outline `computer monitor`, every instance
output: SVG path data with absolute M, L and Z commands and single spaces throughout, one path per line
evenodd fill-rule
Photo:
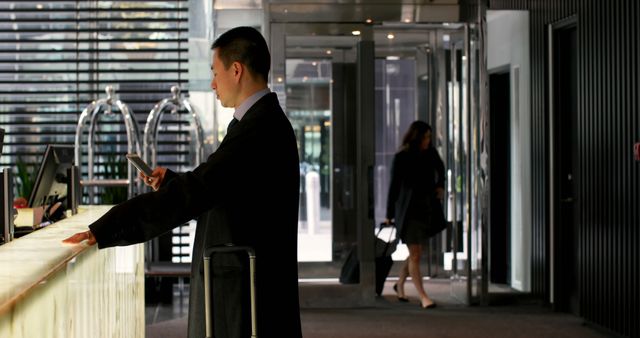
M 29 207 L 49 206 L 58 201 L 62 201 L 66 207 L 65 199 L 67 195 L 67 170 L 72 167 L 74 159 L 74 147 L 69 145 L 48 145 L 39 169 L 28 203 Z

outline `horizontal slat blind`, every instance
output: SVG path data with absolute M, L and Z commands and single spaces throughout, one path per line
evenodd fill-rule
M 170 96 L 170 86 L 180 85 L 186 95 L 188 60 L 188 0 L 154 1 L 0 1 L 0 126 L 6 130 L 5 143 L 0 165 L 14 167 L 17 161 L 26 163 L 30 171 L 38 168 L 46 143 L 73 144 L 77 120 L 81 112 L 91 101 L 105 97 L 104 89 L 108 85 L 114 86 L 117 98 L 126 103 L 136 116 L 141 134 L 140 141 L 148 113 L 158 101 Z M 190 139 L 187 115 L 184 111 L 174 115 L 164 114 L 159 142 L 159 165 L 180 169 L 187 165 Z M 105 162 L 123 161 L 127 148 L 126 132 L 120 114 L 100 117 L 97 142 L 98 177 L 105 171 Z

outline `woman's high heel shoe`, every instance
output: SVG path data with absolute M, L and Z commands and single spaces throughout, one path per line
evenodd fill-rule
M 401 302 L 409 302 L 409 299 L 405 297 L 401 297 L 398 295 L 397 284 L 397 283 L 393 285 L 393 290 L 396 292 L 398 300 Z

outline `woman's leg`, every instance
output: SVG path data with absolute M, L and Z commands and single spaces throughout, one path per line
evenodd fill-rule
M 420 270 L 420 258 L 422 251 L 422 245 L 418 244 L 408 244 L 409 251 L 409 255 L 408 262 L 409 260 L 408 269 L 409 273 L 415 286 L 420 298 L 422 306 L 425 307 L 433 303 L 426 293 L 423 286 L 422 276 Z
M 403 263 L 402 267 L 399 274 L 399 278 L 397 284 L 397 294 L 399 298 L 405 298 L 404 285 L 405 281 L 409 274 L 408 265 L 409 259 L 407 258 Z

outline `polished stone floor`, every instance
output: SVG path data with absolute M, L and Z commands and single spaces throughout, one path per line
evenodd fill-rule
M 503 297 L 500 305 L 484 307 L 470 307 L 462 305 L 452 297 L 450 284 L 445 280 L 430 280 L 425 282 L 426 290 L 439 305 L 436 309 L 423 310 L 419 307 L 414 288 L 407 283 L 406 291 L 411 301 L 407 303 L 398 302 L 392 289 L 393 281 L 387 282 L 382 296 L 376 300 L 375 306 L 367 308 L 315 309 L 302 309 L 301 314 L 304 338 L 355 338 L 400 337 L 404 338 L 433 337 L 581 337 L 589 338 L 609 337 L 609 334 L 591 326 L 578 317 L 572 315 L 554 312 L 533 301 L 508 301 L 509 297 Z M 178 287 L 174 285 L 174 299 L 171 305 L 147 305 L 146 315 L 147 323 L 146 337 L 151 338 L 160 337 L 173 338 L 186 337 L 186 325 L 188 284 L 180 293 Z M 493 287 L 494 294 L 506 293 L 506 287 Z

